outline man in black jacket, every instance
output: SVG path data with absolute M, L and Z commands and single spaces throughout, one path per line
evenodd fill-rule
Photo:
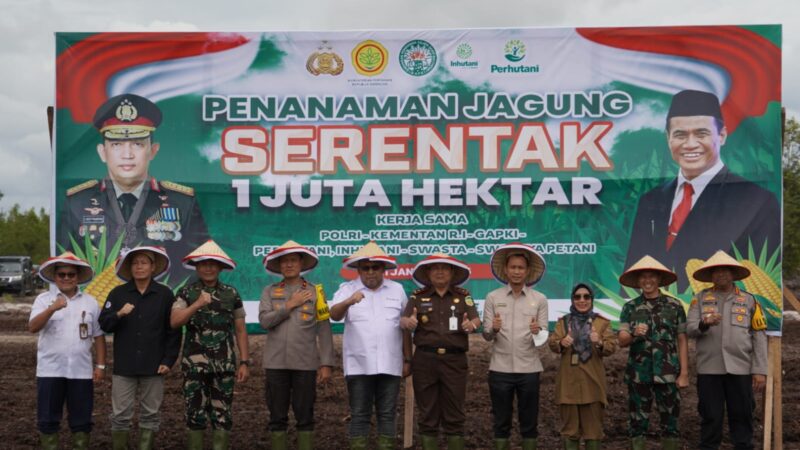
M 770 255 L 781 245 L 781 220 L 780 207 L 774 194 L 730 172 L 720 159 L 720 149 L 727 137 L 719 101 L 715 94 L 685 89 L 674 96 L 667 117 L 667 139 L 672 157 L 680 167 L 678 177 L 648 192 L 641 197 L 634 222 L 625 267 L 646 255 L 656 258 L 678 274 L 678 290 L 683 292 L 689 283 L 685 268 L 686 262 L 692 258 L 706 259 L 720 248 L 732 253 L 732 245 L 745 254 L 750 244 L 759 253 L 765 244 Z
M 117 267 L 117 276 L 127 283 L 113 289 L 109 294 L 99 318 L 100 325 L 103 331 L 114 334 L 113 341 L 112 411 L 111 418 L 113 449 L 127 449 L 130 425 L 134 410 L 137 388 L 141 391 L 139 426 L 140 430 L 140 449 L 152 449 L 155 433 L 159 427 L 159 412 L 163 397 L 163 377 L 175 363 L 179 352 L 181 335 L 179 329 L 173 329 L 170 325 L 170 313 L 175 300 L 172 291 L 166 286 L 154 280 L 169 270 L 169 260 L 163 247 L 136 247 L 121 257 Z

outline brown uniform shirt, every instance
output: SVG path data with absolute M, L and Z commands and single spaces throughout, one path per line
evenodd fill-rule
M 464 332 L 461 325 L 464 320 L 464 313 L 470 320 L 479 317 L 473 300 L 468 290 L 451 285 L 443 297 L 439 295 L 433 287 L 424 287 L 413 292 L 409 299 L 404 315 L 409 316 L 416 307 L 418 324 L 414 334 L 414 344 L 419 347 L 442 347 L 468 350 L 468 334 Z M 450 330 L 450 317 L 456 317 L 456 330 Z

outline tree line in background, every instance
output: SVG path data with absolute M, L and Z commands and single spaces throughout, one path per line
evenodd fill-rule
M 785 121 L 783 153 L 783 181 L 784 185 L 783 200 L 784 222 L 783 255 L 783 268 L 784 278 L 794 278 L 800 269 L 800 123 L 793 117 Z M 37 212 L 32 208 L 24 212 L 17 203 L 9 209 L 4 208 L 2 202 L 2 193 L 0 193 L 0 255 L 30 255 L 35 264 L 44 261 L 49 255 L 49 216 L 43 208 Z

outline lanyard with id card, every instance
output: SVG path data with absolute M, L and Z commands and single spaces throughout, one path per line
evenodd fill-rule
M 86 311 L 82 311 L 81 318 L 81 322 L 79 325 L 79 333 L 80 339 L 88 339 L 89 337 L 88 325 L 89 324 L 85 323 Z
M 455 311 L 456 307 L 453 305 L 450 306 L 451 312 L 451 316 L 449 319 L 449 331 L 458 331 L 458 320 L 456 316 L 455 315 Z

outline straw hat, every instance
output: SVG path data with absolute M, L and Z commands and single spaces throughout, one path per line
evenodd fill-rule
M 318 257 L 314 251 L 292 240 L 289 240 L 266 255 L 263 260 L 263 264 L 267 272 L 276 275 L 281 276 L 279 261 L 280 257 L 290 254 L 295 253 L 300 255 L 302 264 L 301 271 L 301 275 L 304 275 L 316 267 L 319 261 Z
M 164 275 L 169 269 L 170 265 L 170 261 L 165 248 L 154 246 L 138 246 L 121 255 L 116 264 L 116 275 L 122 281 L 127 282 L 132 279 L 131 264 L 134 255 L 139 252 L 145 252 L 143 253 L 150 256 L 155 265 L 155 270 L 153 275 L 153 279 L 157 279 Z
M 223 270 L 233 270 L 236 268 L 236 264 L 213 240 L 209 239 L 209 240 L 196 249 L 188 255 L 184 257 L 182 261 L 185 268 L 192 270 L 196 270 L 196 266 L 199 262 L 204 261 L 211 260 L 219 262 L 223 266 Z
M 525 281 L 526 286 L 531 286 L 538 282 L 542 277 L 545 271 L 546 267 L 545 261 L 542 256 L 535 251 L 532 246 L 516 242 L 504 245 L 498 248 L 492 255 L 490 262 L 491 269 L 494 277 L 502 283 L 508 284 L 508 280 L 506 276 L 505 269 L 507 258 L 511 255 L 521 255 L 525 257 L 531 270 Z
M 94 273 L 90 265 L 85 261 L 79 258 L 71 252 L 68 251 L 58 256 L 49 258 L 41 264 L 39 271 L 39 277 L 48 283 L 55 283 L 55 270 L 58 265 L 69 265 L 74 266 L 77 270 L 77 282 L 81 285 L 89 282 L 93 278 Z
M 714 269 L 720 267 L 730 268 L 734 281 L 746 278 L 752 273 L 744 266 L 735 259 L 720 249 L 699 268 L 692 275 L 696 280 L 704 282 L 712 282 L 711 276 Z
M 352 255 L 343 260 L 343 268 L 348 269 L 357 269 L 359 261 L 383 262 L 387 270 L 396 268 L 397 264 L 395 259 L 387 255 L 374 241 L 370 241 Z
M 638 280 L 641 272 L 650 271 L 659 273 L 661 277 L 659 287 L 666 286 L 673 283 L 677 280 L 677 275 L 655 259 L 648 255 L 646 255 L 638 261 L 620 276 L 619 281 L 622 285 L 634 288 L 639 288 Z
M 431 265 L 440 263 L 447 264 L 453 267 L 453 275 L 452 284 L 458 286 L 463 285 L 469 278 L 471 272 L 469 266 L 462 262 L 446 254 L 438 253 L 427 257 L 418 263 L 413 270 L 412 277 L 415 282 L 420 286 L 431 286 L 429 271 Z

